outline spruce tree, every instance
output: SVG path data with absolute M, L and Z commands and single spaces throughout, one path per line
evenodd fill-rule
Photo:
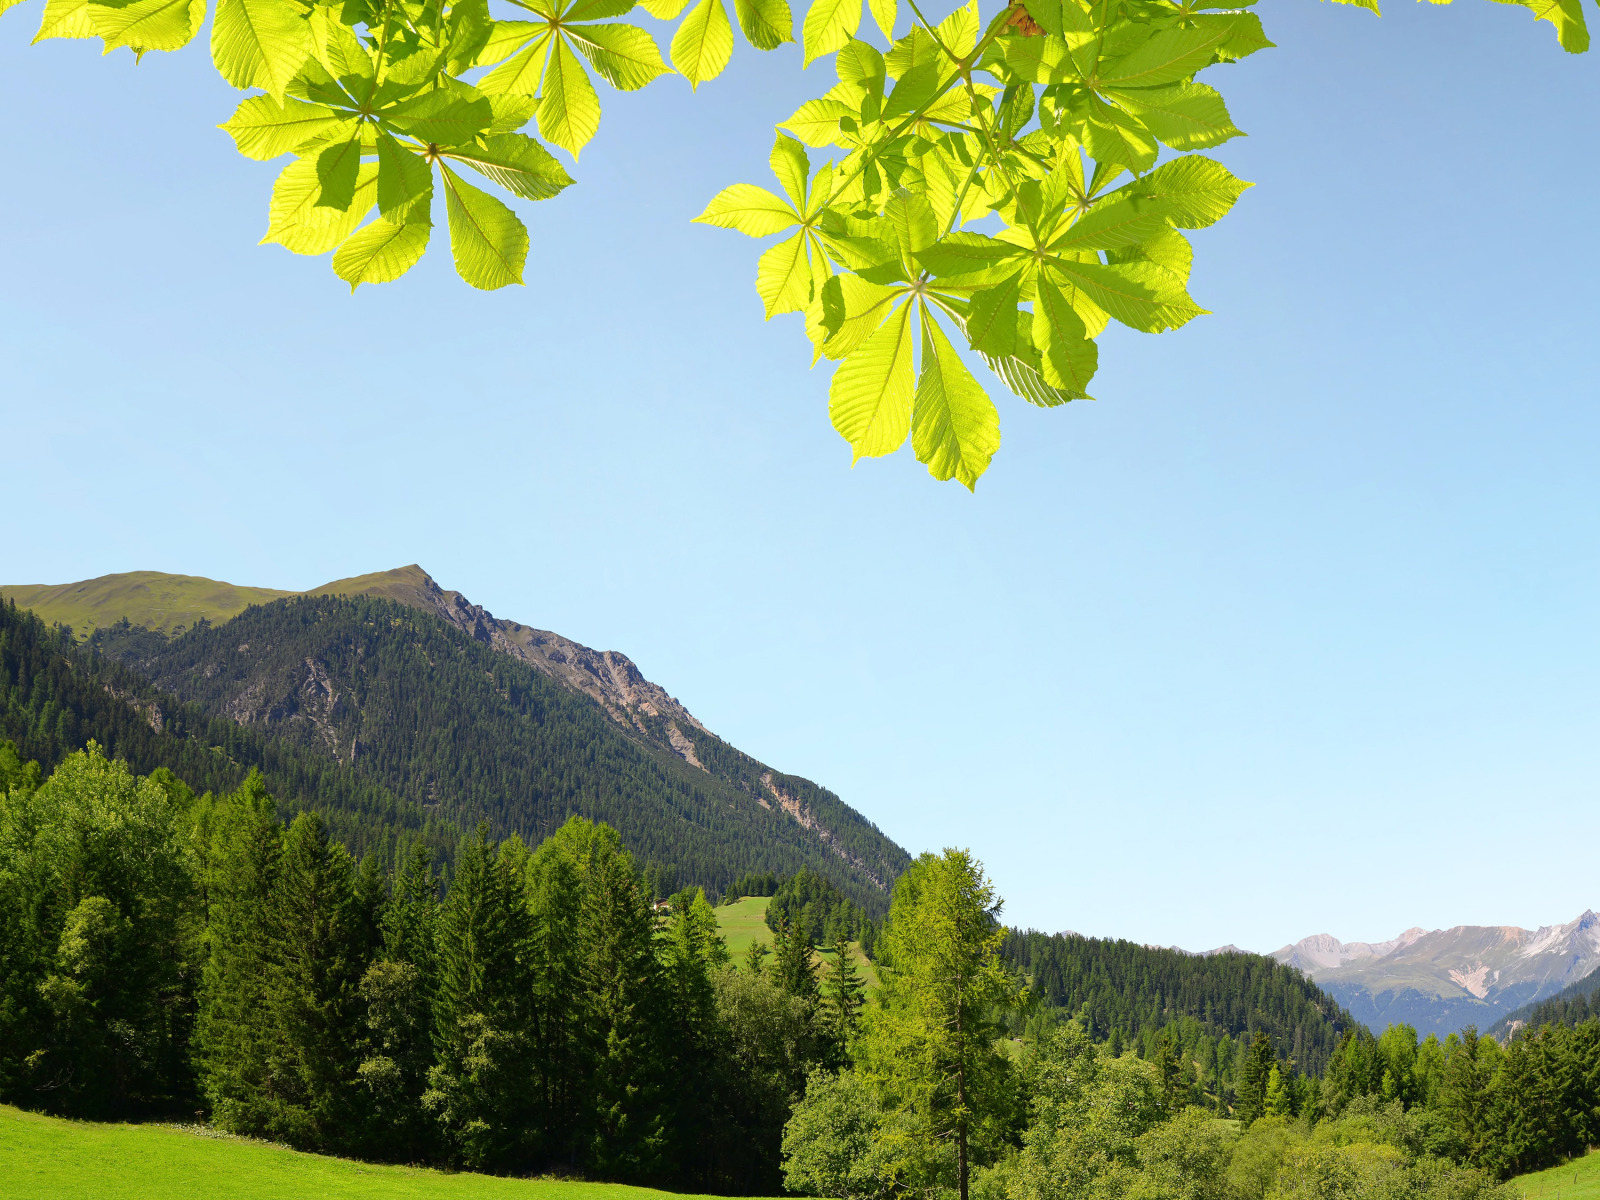
M 211 814 L 203 883 L 209 917 L 205 936 L 206 956 L 201 982 L 195 1044 L 198 1075 L 215 1124 L 232 1132 L 258 1134 L 270 1131 L 273 1094 L 268 1057 L 275 1035 L 268 999 L 272 955 L 270 914 L 282 851 L 282 827 L 275 818 L 275 804 L 258 775 L 252 774 L 236 791 L 218 801 Z
M 1266 1113 L 1267 1093 L 1270 1077 L 1275 1067 L 1275 1060 L 1270 1039 L 1264 1031 L 1257 1030 L 1255 1034 L 1242 1068 L 1237 1087 L 1237 1115 L 1245 1127 Z
M 531 987 L 532 1087 L 534 1102 L 535 1157 L 542 1163 L 572 1165 L 581 1153 L 579 1130 L 586 1128 L 587 1103 L 584 1085 L 588 1072 L 580 929 L 583 893 L 579 861 L 582 831 L 561 830 L 534 850 L 526 871 L 526 901 L 530 919 L 527 952 Z
M 357 868 L 344 846 L 330 841 L 326 825 L 317 813 L 301 813 L 287 832 L 273 899 L 268 1007 L 274 1026 L 270 1066 L 275 1107 L 270 1132 L 294 1144 L 323 1149 L 349 1149 L 363 1124 L 356 1080 L 365 1022 L 359 984 L 369 964 L 375 921 L 362 909 L 356 890 Z
M 457 856 L 455 875 L 438 920 L 438 973 L 433 1008 L 436 1059 L 425 1100 L 457 1162 L 474 1169 L 508 1170 L 523 1166 L 530 1158 L 530 1059 L 529 1010 L 531 986 L 524 964 L 529 922 L 523 896 L 525 883 L 514 851 L 505 853 L 488 841 L 486 825 L 480 825 L 475 834 L 465 839 Z

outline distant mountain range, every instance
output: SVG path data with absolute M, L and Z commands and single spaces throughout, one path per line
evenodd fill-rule
M 403 810 L 462 829 L 486 818 L 497 831 L 539 839 L 573 813 L 614 824 L 641 860 L 659 870 L 663 884 L 694 881 L 719 890 L 748 870 L 791 873 L 804 864 L 827 875 L 870 912 L 886 910 L 889 886 L 910 861 L 906 852 L 837 796 L 806 779 L 780 773 L 722 741 L 622 653 L 593 650 L 555 633 L 497 618 L 414 566 L 332 582 L 304 593 L 239 586 L 198 577 L 139 572 L 62 585 L 0 587 L 0 596 L 87 637 L 87 648 L 130 669 L 163 693 L 303 753 L 314 753 L 388 791 Z M 137 705 L 160 734 L 165 702 L 144 696 Z
M 1557 993 L 1600 969 L 1600 916 L 1588 910 L 1570 922 L 1538 928 L 1460 926 L 1446 930 L 1409 929 L 1392 940 L 1376 943 L 1344 942 L 1324 933 L 1278 949 L 1271 957 L 1298 968 L 1376 1033 L 1393 1023 L 1412 1024 L 1423 1037 L 1431 1032 L 1443 1036 L 1472 1024 L 1484 1032 L 1512 1012 Z

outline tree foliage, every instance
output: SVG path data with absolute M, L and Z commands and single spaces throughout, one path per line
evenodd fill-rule
M 786 234 L 759 255 L 755 284 L 767 316 L 801 313 L 814 358 L 835 360 L 828 414 L 856 459 L 893 453 L 908 441 L 934 478 L 974 486 L 1000 445 L 999 411 L 966 362 L 979 357 L 1008 391 L 1041 408 L 1085 397 L 1099 362 L 1096 339 L 1111 321 L 1148 334 L 1177 328 L 1205 311 L 1187 292 L 1193 251 L 1184 233 L 1220 220 L 1247 185 L 1205 153 L 1240 135 L 1209 72 L 1272 45 L 1246 0 L 1014 0 L 985 20 L 975 0 L 931 17 L 913 0 L 868 0 L 878 46 L 858 0 L 813 0 L 799 23 L 803 63 L 833 54 L 837 84 L 783 121 L 770 157 L 778 192 L 740 182 L 716 195 L 697 219 L 763 239 Z M 723 72 L 734 50 L 734 18 L 749 44 L 764 51 L 795 40 L 795 15 L 782 0 L 714 0 L 226 0 L 216 0 L 209 41 L 214 66 L 233 87 L 252 92 L 223 126 L 246 157 L 287 161 L 273 188 L 264 240 L 304 255 L 332 254 L 333 271 L 353 288 L 401 278 L 428 249 L 441 195 L 453 262 L 467 284 L 488 291 L 523 282 L 530 236 L 511 202 L 549 199 L 574 183 L 552 146 L 575 160 L 600 128 L 599 81 L 625 92 L 677 72 L 694 88 Z M 47 0 L 37 38 L 100 38 L 105 50 L 172 51 L 195 39 L 207 15 L 207 0 Z M 1515 0 L 1552 26 L 1566 51 L 1589 47 L 1580 0 Z M 647 28 L 621 19 L 640 9 L 657 21 L 676 21 L 667 59 Z M 1343 0 L 1377 12 L 1376 0 Z

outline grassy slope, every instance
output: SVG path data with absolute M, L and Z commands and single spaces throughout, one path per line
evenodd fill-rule
M 1600 1154 L 1591 1154 L 1565 1165 L 1511 1179 L 1510 1185 L 1517 1195 L 1530 1200 L 1600 1200 Z
M 139 571 L 63 585 L 0 585 L 0 595 L 15 600 L 19 608 L 31 609 L 48 624 L 69 624 L 80 637 L 127 616 L 131 623 L 171 633 L 176 627 L 190 627 L 203 616 L 215 625 L 230 619 L 252 604 L 264 603 L 293 593 L 275 589 L 241 586 L 199 577 Z
M 34 612 L 48 624 L 69 624 L 80 637 L 126 616 L 132 624 L 169 633 L 192 625 L 202 617 L 218 625 L 241 613 L 247 606 L 301 593 L 278 589 L 236 585 L 212 579 L 141 570 L 62 585 L 0 585 L 0 595 Z M 427 575 L 416 565 L 337 581 L 312 590 L 311 595 L 370 594 L 416 605 L 416 595 Z
M 772 948 L 772 935 L 764 920 L 769 897 L 748 897 L 729 905 L 721 905 L 716 908 L 719 930 L 724 938 L 732 961 L 736 964 L 742 964 L 751 944 L 758 940 Z M 856 951 L 856 963 L 868 988 L 879 985 L 874 965 L 861 956 L 858 942 L 852 944 Z M 824 964 L 832 965 L 833 955 L 827 952 L 820 952 L 819 957 Z
M 261 1143 L 209 1136 L 165 1126 L 82 1123 L 55 1119 L 0 1106 L 0 1192 L 9 1200 L 195 1200 L 202 1197 L 225 1197 L 229 1200 L 445 1200 L 458 1197 L 512 1200 L 660 1200 L 670 1193 L 619 1185 L 505 1178 L 361 1163 L 302 1153 Z

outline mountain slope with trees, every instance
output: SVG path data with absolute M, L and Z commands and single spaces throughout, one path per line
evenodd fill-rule
M 1185 1058 L 1196 1065 L 1198 1086 L 1216 1102 L 1226 1103 L 1234 1092 L 1251 1041 L 1258 1031 L 1268 1035 L 1279 1059 L 1303 1074 L 1321 1074 L 1346 1030 L 1358 1027 L 1353 1017 L 1299 971 L 1260 955 L 1229 952 L 1203 956 L 1124 941 L 1009 929 L 1000 952 L 1027 980 L 1037 1005 L 1075 1019 L 1093 1040 L 1134 1046 L 1147 1057 L 1155 1056 L 1158 1033 L 1176 1037 Z
M 777 774 L 700 729 L 693 729 L 695 754 L 685 757 L 671 743 L 684 724 L 635 708 L 625 724 L 598 702 L 549 673 L 420 608 L 372 596 L 292 597 L 247 609 L 224 625 L 199 624 L 176 638 L 125 623 L 97 630 L 89 645 L 211 716 L 227 719 L 347 767 L 428 816 L 464 828 L 486 819 L 497 836 L 517 832 L 532 841 L 549 835 L 573 814 L 616 827 L 664 894 L 689 881 L 719 892 L 752 868 L 787 875 L 806 865 L 828 877 L 859 906 L 880 914 L 887 906 L 887 886 L 909 860 L 902 850 L 842 801 L 808 781 Z

